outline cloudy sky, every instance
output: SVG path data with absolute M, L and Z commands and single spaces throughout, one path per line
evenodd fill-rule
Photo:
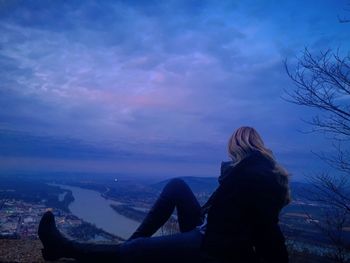
M 285 90 L 291 90 L 294 86 L 286 75 L 282 61 L 287 58 L 291 62 L 306 47 L 315 52 L 331 48 L 348 51 L 350 40 L 349 25 L 339 23 L 337 17 L 346 16 L 347 1 L 324 0 L 320 1 L 204 1 L 181 0 L 167 1 L 13 1 L 1 0 L 0 8 L 0 172 L 70 172 L 93 173 L 119 173 L 129 175 L 168 177 L 180 175 L 218 176 L 220 161 L 227 159 L 226 146 L 228 137 L 239 126 L 246 125 L 255 126 L 277 158 L 293 175 L 293 180 L 302 180 L 306 174 L 322 169 L 322 165 L 310 151 L 330 151 L 329 145 L 322 135 L 305 133 L 310 128 L 301 120 L 310 118 L 315 112 L 289 103 L 282 99 Z

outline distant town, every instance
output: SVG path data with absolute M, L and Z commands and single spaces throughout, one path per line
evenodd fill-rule
M 30 203 L 20 200 L 10 199 L 12 200 L 0 200 L 0 238 L 19 239 L 38 239 L 37 230 L 40 219 L 44 212 L 50 209 L 43 204 Z M 84 240 L 106 241 L 113 240 L 117 240 L 118 238 L 87 223 L 72 214 L 56 208 L 54 211 L 56 218 L 57 227 L 67 236 L 75 239 Z

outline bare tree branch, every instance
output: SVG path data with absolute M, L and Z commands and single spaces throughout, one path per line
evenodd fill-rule
M 305 122 L 312 127 L 312 131 L 316 132 L 320 131 L 332 135 L 333 145 L 335 154 L 315 153 L 318 157 L 329 165 L 336 171 L 332 174 L 325 172 L 311 177 L 310 182 L 312 186 L 312 193 L 309 193 L 308 198 L 322 206 L 322 217 L 317 220 L 309 214 L 310 219 L 320 231 L 326 235 L 333 245 L 335 249 L 332 257 L 337 262 L 346 262 L 346 256 L 350 251 L 350 245 L 345 238 L 344 228 L 350 226 L 350 151 L 343 148 L 350 139 L 350 59 L 349 55 L 342 57 L 339 55 L 339 51 L 335 52 L 328 50 L 321 52 L 317 55 L 313 54 L 306 48 L 296 62 L 295 66 L 292 70 L 287 61 L 284 63 L 287 74 L 295 85 L 294 89 L 285 91 L 286 96 L 284 99 L 289 102 L 308 107 L 317 109 L 321 112 Z
M 288 95 L 284 99 L 289 102 L 299 105 L 315 108 L 323 112 L 323 115 L 314 117 L 309 123 L 321 131 L 335 134 L 341 137 L 350 138 L 350 57 L 348 56 L 341 58 L 338 50 L 335 54 L 331 50 L 327 50 L 316 55 L 312 55 L 306 47 L 301 57 L 297 58 L 297 62 L 294 71 L 291 70 L 286 59 L 284 64 L 287 74 L 296 85 L 296 89 L 284 92 Z

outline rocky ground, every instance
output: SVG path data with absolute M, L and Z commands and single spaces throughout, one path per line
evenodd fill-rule
M 41 263 L 45 262 L 41 255 L 42 243 L 38 240 L 22 240 L 0 239 L 0 262 L 5 263 L 14 262 L 37 263 Z M 54 262 L 74 262 L 76 261 L 66 259 L 68 260 L 60 260 Z
M 8 239 L 0 239 L 0 263 L 19 262 L 32 263 L 43 263 L 45 262 L 41 255 L 42 243 L 38 240 L 28 240 L 22 239 L 18 240 Z M 303 253 L 290 253 L 290 263 L 331 263 L 335 261 L 325 258 L 318 257 Z M 57 263 L 73 263 L 77 261 L 66 259 L 64 260 L 54 261 Z

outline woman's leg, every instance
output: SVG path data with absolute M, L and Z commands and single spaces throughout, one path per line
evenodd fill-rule
M 179 256 L 190 256 L 194 253 L 196 256 L 198 246 L 201 242 L 197 242 L 202 235 L 196 230 L 192 230 L 201 223 L 200 212 L 200 206 L 198 202 L 190 189 L 184 181 L 180 179 L 172 179 L 164 188 L 158 199 L 145 219 L 137 230 L 130 239 L 138 237 L 146 237 L 150 236 L 158 230 L 169 218 L 176 207 L 177 209 L 180 231 L 186 233 L 168 236 L 149 238 L 140 238 L 128 241 L 121 245 L 117 244 L 90 244 L 74 242 L 63 237 L 56 227 L 53 214 L 50 212 L 45 213 L 41 220 L 38 231 L 39 237 L 44 246 L 43 255 L 46 260 L 54 260 L 63 257 L 74 258 L 86 262 L 118 262 L 121 256 L 132 262 L 139 262 L 141 256 L 146 260 L 142 262 L 152 262 L 148 260 L 146 255 L 152 258 L 156 257 L 162 260 L 154 262 L 170 262 L 171 258 L 167 258 L 168 261 L 161 261 L 167 256 L 176 259 Z M 136 257 L 138 261 L 131 261 Z M 192 249 L 193 244 L 196 249 Z
M 177 211 L 179 226 L 181 232 L 185 232 L 190 231 L 198 225 L 202 223 L 200 214 L 201 207 L 193 193 L 187 184 L 180 178 L 170 180 L 163 189 L 160 195 L 142 223 L 132 235 L 129 240 L 141 237 L 150 237 L 167 221 L 176 207 Z
M 170 263 L 189 262 L 194 263 L 205 262 L 206 257 L 205 253 L 200 249 L 203 236 L 197 229 L 187 232 L 173 235 L 147 238 L 139 238 L 119 244 L 105 244 L 83 243 L 72 241 L 62 236 L 56 227 L 54 217 L 51 212 L 46 212 L 43 217 L 39 225 L 38 235 L 44 246 L 43 253 L 44 260 L 56 260 L 63 257 L 76 259 L 82 262 L 103 262 L 144 263 L 148 262 L 157 263 Z
M 146 263 L 150 262 L 155 263 L 201 263 L 206 262 L 206 256 L 201 249 L 201 245 L 203 236 L 198 229 L 194 229 L 191 231 L 172 235 L 138 238 L 127 241 L 120 245 L 119 254 L 121 262 L 126 263 Z

